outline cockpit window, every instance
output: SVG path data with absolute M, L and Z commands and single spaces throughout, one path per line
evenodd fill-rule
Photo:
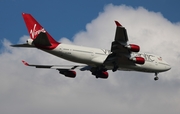
M 162 57 L 158 57 L 158 60 L 162 61 Z

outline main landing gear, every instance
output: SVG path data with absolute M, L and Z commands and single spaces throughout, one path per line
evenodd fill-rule
M 156 81 L 160 78 L 156 75 L 158 75 L 157 71 L 155 74 L 154 80 Z
M 120 68 L 118 66 L 114 66 L 112 70 L 114 72 L 118 70 L 116 69 Z
M 118 70 L 119 66 L 114 62 L 113 63 L 114 66 L 112 70 L 114 72 Z

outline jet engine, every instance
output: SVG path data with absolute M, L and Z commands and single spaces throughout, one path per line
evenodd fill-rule
M 60 70 L 59 73 L 62 74 L 67 77 L 71 78 L 75 78 L 76 76 L 76 72 L 72 70 Z
M 102 72 L 98 72 L 96 75 L 97 78 L 100 78 L 107 79 L 109 75 L 108 72 L 104 71 L 100 71 Z
M 144 64 L 145 63 L 145 59 L 142 57 L 135 57 L 131 59 L 133 61 L 138 64 Z
M 126 46 L 130 51 L 135 52 L 139 52 L 140 51 L 140 47 L 138 45 L 132 44 L 130 44 Z

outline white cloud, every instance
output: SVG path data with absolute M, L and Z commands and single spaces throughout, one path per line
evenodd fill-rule
M 137 8 L 134 8 L 123 5 L 117 6 L 110 4 L 105 7 L 104 12 L 99 13 L 99 16 L 86 25 L 86 31 L 81 31 L 74 36 L 73 42 L 69 41 L 66 37 L 59 41 L 69 43 L 80 45 L 109 49 L 114 38 L 115 28 L 114 20 L 118 20 L 127 29 L 130 42 L 140 45 L 142 51 L 149 52 L 160 55 L 171 64 L 172 68 L 170 71 L 160 74 L 159 73 L 160 80 L 156 82 L 153 79 L 154 74 L 150 74 L 135 72 L 126 72 L 120 71 L 113 73 L 110 70 L 110 76 L 108 80 L 95 79 L 90 72 L 82 72 L 78 71 L 78 76 L 74 79 L 66 78 L 63 76 L 58 74 L 58 71 L 52 70 L 30 68 L 22 65 L 21 60 L 24 59 L 31 63 L 50 64 L 70 64 L 68 62 L 36 49 L 31 49 L 13 48 L 9 46 L 10 42 L 8 40 L 4 40 L 0 56 L 0 66 L 1 70 L 0 81 L 0 113 L 17 114 L 33 114 L 31 113 L 45 114 L 68 113 L 66 114 L 83 113 L 89 114 L 96 113 L 102 113 L 106 114 L 113 113 L 133 113 L 137 114 L 141 113 L 152 114 L 152 113 L 167 114 L 171 113 L 176 114 L 180 112 L 179 106 L 180 102 L 179 98 L 180 94 L 179 85 L 180 87 L 179 64 L 180 63 L 179 36 L 180 24 L 176 23 L 172 23 L 163 17 L 161 13 L 149 11 L 141 7 Z M 19 42 L 24 42 L 29 36 L 23 36 Z

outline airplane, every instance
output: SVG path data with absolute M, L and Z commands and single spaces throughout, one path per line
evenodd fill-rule
M 76 78 L 76 73 L 75 69 L 79 69 L 81 71 L 89 71 L 97 78 L 107 79 L 109 77 L 108 70 L 112 70 L 114 72 L 118 70 L 127 71 L 136 71 L 150 73 L 155 73 L 154 80 L 159 80 L 158 73 L 167 71 L 171 69 L 171 66 L 159 56 L 152 54 L 144 53 L 140 52 L 140 46 L 133 44 L 128 44 L 128 37 L 126 29 L 117 21 L 115 21 L 116 29 L 114 41 L 112 41 L 111 48 L 110 50 L 94 48 L 74 45 L 66 44 L 58 42 L 37 22 L 31 14 L 26 13 L 22 13 L 22 15 L 29 33 L 30 37 L 26 43 L 22 44 L 10 45 L 13 47 L 17 47 L 36 48 L 51 54 L 69 61 L 78 63 L 81 65 L 44 65 L 30 64 L 23 60 L 24 65 L 39 68 L 43 68 L 54 69 L 58 70 L 60 74 L 70 78 Z

